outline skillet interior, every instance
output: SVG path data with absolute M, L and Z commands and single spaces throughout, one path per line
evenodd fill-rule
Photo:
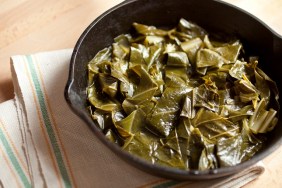
M 86 94 L 85 89 L 87 85 L 87 63 L 94 57 L 97 52 L 113 43 L 113 38 L 120 34 L 129 32 L 133 22 L 137 22 L 149 25 L 154 25 L 160 27 L 168 27 L 175 26 L 181 17 L 198 24 L 210 33 L 222 33 L 238 37 L 242 42 L 248 55 L 258 55 L 260 58 L 260 66 L 271 78 L 277 82 L 278 88 L 281 88 L 282 75 L 280 73 L 282 66 L 282 39 L 264 24 L 254 17 L 245 12 L 227 4 L 219 1 L 195 0 L 130 0 L 132 1 L 124 2 L 106 12 L 94 21 L 83 33 L 77 43 L 74 50 L 71 61 L 69 78 L 64 95 L 72 110 L 86 122 L 92 129 L 97 137 L 105 144 L 122 158 L 140 168 L 148 172 L 168 178 L 181 179 L 210 179 L 229 175 L 237 172 L 257 162 L 265 157 L 278 148 L 282 139 L 282 123 L 280 117 L 278 124 L 273 132 L 270 133 L 266 148 L 256 155 L 250 160 L 234 167 L 222 168 L 214 170 L 204 171 L 184 171 L 170 168 L 155 166 L 128 154 L 124 152 L 117 146 L 107 141 L 102 133 L 93 122 L 86 109 Z

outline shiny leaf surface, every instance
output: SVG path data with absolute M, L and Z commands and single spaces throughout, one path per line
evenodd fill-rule
M 108 140 L 118 145 L 124 150 L 135 156 L 140 157 L 154 164 L 188 170 L 207 170 L 236 165 L 252 158 L 263 146 L 268 132 L 273 130 L 277 123 L 280 108 L 278 88 L 273 80 L 258 67 L 259 57 L 246 57 L 242 43 L 236 39 L 231 41 L 221 40 L 213 40 L 213 35 L 208 33 L 201 27 L 182 18 L 176 27 L 167 30 L 138 23 L 133 23 L 133 32 L 129 34 L 123 34 L 115 38 L 113 44 L 107 48 L 101 50 L 88 64 L 87 108 L 90 116 L 94 122 L 103 132 Z

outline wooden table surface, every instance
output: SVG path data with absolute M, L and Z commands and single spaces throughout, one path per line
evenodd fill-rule
M 82 31 L 99 15 L 111 7 L 121 2 L 123 0 L 0 0 L 0 102 L 13 98 L 13 88 L 10 70 L 9 58 L 13 55 L 33 53 L 41 51 L 46 51 L 67 48 L 73 48 Z M 278 33 L 282 34 L 282 0 L 225 0 L 225 1 L 247 10 L 262 20 Z M 282 147 L 263 161 L 266 167 L 266 172 L 256 180 L 244 187 L 250 188 L 253 187 L 282 187 Z

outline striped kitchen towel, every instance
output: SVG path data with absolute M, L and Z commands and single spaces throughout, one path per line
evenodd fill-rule
M 15 95 L 14 99 L 0 104 L 0 187 L 49 187 L 54 188 L 77 187 L 81 188 L 94 187 L 102 188 L 107 187 L 197 187 L 240 187 L 255 179 L 264 172 L 264 166 L 260 163 L 236 175 L 230 177 L 208 181 L 194 182 L 180 182 L 156 177 L 141 171 L 131 166 L 123 161 L 102 144 L 94 135 L 85 123 L 72 113 L 64 99 L 64 90 L 68 74 L 69 63 L 72 51 L 72 49 L 50 52 L 46 52 L 30 55 L 19 55 L 11 58 L 11 66 Z

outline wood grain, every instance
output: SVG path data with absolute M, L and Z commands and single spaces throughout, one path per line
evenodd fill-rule
M 12 55 L 33 53 L 41 51 L 55 50 L 65 48 L 73 48 L 77 39 L 86 27 L 99 15 L 111 7 L 121 2 L 121 0 L 109 0 L 105 1 L 99 0 L 59 0 L 61 1 L 51 0 L 46 1 L 42 0 L 1 0 L 0 3 L 0 102 L 13 98 L 13 89 L 11 77 L 9 59 Z
M 13 87 L 11 77 L 9 59 L 11 55 L 34 53 L 40 51 L 44 51 L 55 50 L 65 48 L 73 48 L 77 39 L 85 28 L 99 15 L 111 7 L 121 2 L 122 0 L 58 0 L 0 0 L 0 102 L 13 98 Z M 282 34 L 282 0 L 224 0 L 243 9 L 258 17 L 278 33 Z M 253 182 L 244 187 L 246 188 L 261 187 L 282 187 L 282 162 L 282 147 L 264 160 L 266 167 L 265 173 Z

